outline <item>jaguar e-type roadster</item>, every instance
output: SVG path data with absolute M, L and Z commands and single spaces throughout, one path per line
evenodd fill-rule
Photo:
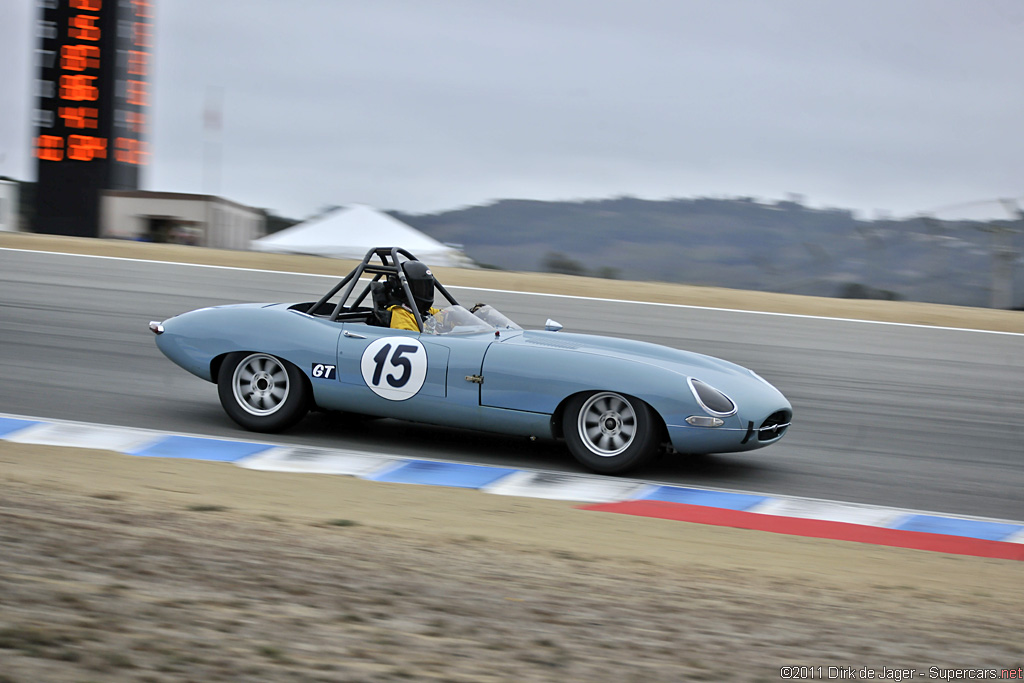
M 174 363 L 217 386 L 220 400 L 226 413 L 244 429 L 271 433 L 293 427 L 312 408 L 487 431 L 500 434 L 563 439 L 576 460 L 593 471 L 610 474 L 636 469 L 662 449 L 680 453 L 714 453 L 753 450 L 779 441 L 791 423 L 792 409 L 784 395 L 753 371 L 717 358 L 644 342 L 564 332 L 550 319 L 545 330 L 524 330 L 488 304 L 464 308 L 416 257 L 400 247 L 372 248 L 359 265 L 316 302 L 240 304 L 203 308 L 149 324 L 160 350 Z M 408 323 L 405 330 L 395 323 L 401 318 Z

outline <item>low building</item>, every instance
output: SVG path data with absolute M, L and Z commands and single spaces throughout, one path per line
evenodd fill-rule
M 16 231 L 20 230 L 20 214 L 19 193 L 20 187 L 17 182 L 0 179 L 0 231 Z
M 264 210 L 242 205 L 220 197 L 206 195 L 162 192 L 106 190 L 102 193 L 100 205 L 100 237 L 141 241 L 186 244 L 215 248 L 245 250 L 250 248 L 250 243 L 265 234 L 266 215 Z

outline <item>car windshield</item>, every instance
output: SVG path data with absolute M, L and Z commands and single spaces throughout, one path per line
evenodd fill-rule
M 423 330 L 425 334 L 444 335 L 454 335 L 471 334 L 483 332 L 491 332 L 497 329 L 513 329 L 517 330 L 522 328 L 495 309 L 487 305 L 474 307 L 473 313 L 461 306 L 453 305 L 442 309 L 436 314 L 426 317 L 423 322 Z
M 427 317 L 423 321 L 423 330 L 424 334 L 443 335 L 453 335 L 470 334 L 493 331 L 494 327 L 471 313 L 463 307 L 455 305 L 444 308 L 437 313 Z
M 471 309 L 473 314 L 482 320 L 494 327 L 500 329 L 510 329 L 517 330 L 522 329 L 519 325 L 510 319 L 492 306 L 485 304 L 477 304 Z

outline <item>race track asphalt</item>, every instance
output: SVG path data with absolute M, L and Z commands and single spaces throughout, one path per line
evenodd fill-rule
M 548 316 L 560 321 L 568 331 L 630 337 L 718 356 L 752 368 L 781 389 L 794 404 L 794 425 L 781 443 L 752 453 L 664 458 L 632 476 L 652 481 L 818 498 L 1014 520 L 1024 519 L 1024 336 L 1016 335 L 534 295 L 452 289 L 463 303 L 489 302 L 526 327 L 540 327 Z M 254 438 L 223 415 L 214 387 L 176 367 L 157 350 L 146 323 L 206 305 L 255 301 L 298 301 L 318 298 L 332 283 L 331 278 L 4 250 L 0 252 L 0 412 L 247 439 Z M 355 421 L 328 414 L 312 414 L 292 431 L 272 437 L 275 442 L 343 448 L 525 468 L 582 471 L 561 444 L 381 420 Z

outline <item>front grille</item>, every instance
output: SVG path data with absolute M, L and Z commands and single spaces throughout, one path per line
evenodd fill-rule
M 783 435 L 790 425 L 792 415 L 790 411 L 777 411 L 771 415 L 762 423 L 758 429 L 758 441 L 764 441 L 773 440 Z

